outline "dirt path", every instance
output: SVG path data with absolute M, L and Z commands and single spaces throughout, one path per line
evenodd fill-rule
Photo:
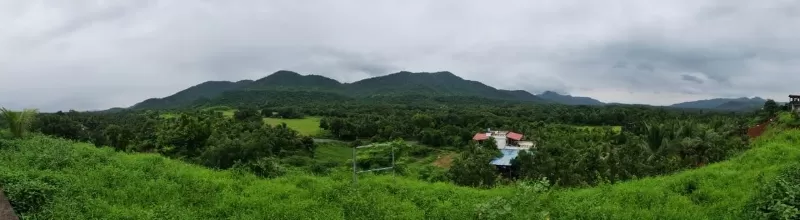
M 10 203 L 6 197 L 5 196 L 2 189 L 0 189 L 0 220 L 18 220 L 17 216 L 14 213 L 14 211 Z
M 750 138 L 755 138 L 761 136 L 766 129 L 766 128 L 769 124 L 771 122 L 775 119 L 774 118 L 767 121 L 757 125 L 748 129 L 747 134 Z
M 439 155 L 439 157 L 433 163 L 435 166 L 443 168 L 450 168 L 452 164 L 453 160 L 456 155 L 455 153 L 450 153 L 443 155 Z

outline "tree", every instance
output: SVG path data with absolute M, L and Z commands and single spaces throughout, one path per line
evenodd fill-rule
M 260 121 L 262 118 L 260 113 L 256 109 L 252 108 L 242 108 L 240 109 L 234 113 L 234 117 L 236 120 L 243 121 Z
M 496 178 L 497 176 L 495 167 L 489 162 L 493 159 L 501 155 L 502 155 L 495 147 L 488 149 L 474 144 L 469 146 L 465 152 L 462 152 L 460 156 L 453 161 L 453 165 L 450 169 L 448 174 L 453 182 L 459 185 L 478 187 L 491 187 L 495 185 Z
M 430 115 L 418 113 L 413 116 L 412 117 L 412 123 L 416 126 L 421 129 L 426 128 L 430 128 L 434 126 L 434 122 L 432 117 Z
M 773 117 L 778 111 L 780 107 L 778 105 L 774 100 L 770 99 L 768 99 L 764 104 L 763 110 L 768 113 L 769 117 Z
M 0 108 L 0 113 L 8 126 L 10 131 L 13 138 L 23 138 L 28 131 L 38 111 L 35 109 L 25 109 L 19 112 L 12 111 L 5 108 Z

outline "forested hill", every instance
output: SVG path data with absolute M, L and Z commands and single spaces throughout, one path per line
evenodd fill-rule
M 340 101 L 344 99 L 352 99 L 386 97 L 425 97 L 429 98 L 444 97 L 472 97 L 484 99 L 544 103 L 549 101 L 522 90 L 500 90 L 476 81 L 466 80 L 449 72 L 415 73 L 405 71 L 366 79 L 351 83 L 341 83 L 333 79 L 317 75 L 303 75 L 291 71 L 281 70 L 263 78 L 253 81 L 245 80 L 234 83 L 216 81 L 203 83 L 186 89 L 168 97 L 149 99 L 132 107 L 134 109 L 158 109 L 182 107 L 200 104 L 230 104 L 240 98 L 259 103 L 293 98 L 306 99 L 312 99 L 320 101 Z M 313 96 L 328 97 L 323 99 L 318 99 Z
M 762 98 L 758 97 L 750 98 L 744 97 L 739 98 L 722 98 L 703 100 L 693 101 L 674 104 L 669 106 L 672 107 L 679 108 L 702 109 L 715 109 L 722 110 L 743 111 L 754 110 L 759 108 L 763 105 L 766 100 Z
M 132 106 L 131 109 L 164 109 L 211 105 L 223 105 L 238 104 L 257 105 L 265 103 L 300 102 L 329 102 L 334 101 L 376 99 L 385 101 L 389 99 L 393 101 L 415 98 L 422 98 L 428 101 L 439 99 L 444 97 L 462 99 L 487 100 L 501 102 L 507 101 L 531 103 L 556 103 L 570 105 L 608 105 L 593 98 L 564 95 L 549 91 L 536 95 L 523 90 L 505 90 L 492 87 L 477 81 L 466 80 L 450 72 L 401 72 L 369 78 L 351 83 L 342 83 L 336 80 L 318 75 L 303 75 L 292 71 L 282 70 L 257 80 L 244 80 L 236 82 L 222 81 L 210 81 L 199 84 L 163 98 L 152 98 Z M 702 100 L 675 104 L 668 107 L 695 109 L 711 109 L 729 111 L 747 111 L 759 108 L 766 100 L 757 97 L 751 98 Z
M 558 93 L 550 91 L 547 91 L 537 96 L 557 103 L 572 105 L 604 105 L 605 103 L 589 97 L 580 97 L 568 95 L 562 95 Z
M 188 104 L 202 98 L 213 98 L 224 92 L 243 88 L 254 81 L 249 80 L 243 80 L 238 82 L 220 81 L 209 81 L 196 85 L 164 98 L 154 98 L 148 99 L 133 106 L 130 108 L 139 109 L 146 109 L 169 108 L 176 107 Z

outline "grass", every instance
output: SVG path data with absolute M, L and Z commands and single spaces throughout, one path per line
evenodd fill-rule
M 550 205 L 553 215 L 568 219 L 594 218 L 629 219 L 741 219 L 744 211 L 743 207 L 753 194 L 761 179 L 771 179 L 781 169 L 800 160 L 800 131 L 793 130 L 775 134 L 771 134 L 752 143 L 754 148 L 727 161 L 710 165 L 702 168 L 682 172 L 666 176 L 648 178 L 616 184 L 584 189 L 565 190 L 557 192 Z
M 556 189 L 545 193 L 515 197 L 517 187 L 505 187 L 483 190 L 455 186 L 448 183 L 430 183 L 405 177 L 378 176 L 367 174 L 360 176 L 358 188 L 352 188 L 349 172 L 344 168 L 328 176 L 315 176 L 308 174 L 296 174 L 269 180 L 230 171 L 216 171 L 151 154 L 115 152 L 108 148 L 97 148 L 91 145 L 38 136 L 25 140 L 0 140 L 0 181 L 13 203 L 30 205 L 24 214 L 27 219 L 476 219 L 477 208 L 494 204 L 488 210 L 499 211 L 516 197 L 537 205 L 513 206 L 507 219 L 536 219 L 543 210 L 553 219 L 743 219 L 744 207 L 762 180 L 771 179 L 783 168 L 800 161 L 800 130 L 779 131 L 771 130 L 752 144 L 752 149 L 727 161 L 679 173 L 581 189 Z M 319 156 L 331 158 L 349 158 L 351 152 L 341 148 L 320 148 Z
M 593 129 L 598 129 L 611 128 L 612 130 L 613 131 L 617 133 L 621 132 L 622 128 L 622 126 L 574 126 L 577 127 L 575 128 L 588 130 Z
M 340 143 L 318 143 L 318 146 L 315 152 L 315 158 L 319 160 L 338 162 L 344 162 L 352 158 L 352 148 L 347 146 L 346 144 Z
M 306 175 L 293 175 L 270 180 L 260 179 L 252 175 L 226 171 L 216 171 L 151 154 L 114 152 L 111 148 L 97 148 L 91 145 L 38 136 L 31 139 L 18 141 L 0 141 L 0 183 L 4 186 L 14 204 L 36 204 L 22 213 L 26 219 L 422 219 L 426 218 L 443 219 L 466 219 L 472 216 L 473 205 L 496 195 L 500 191 L 489 191 L 458 187 L 447 184 L 430 184 L 410 179 L 381 176 L 361 175 L 357 189 L 352 188 L 349 172 L 338 172 L 326 177 Z
M 312 136 L 319 134 L 321 130 L 320 126 L 319 128 L 321 117 L 306 117 L 302 119 L 291 119 L 269 118 L 263 118 L 264 122 L 271 125 L 277 125 L 282 123 L 286 123 L 288 127 L 299 132 L 300 134 Z

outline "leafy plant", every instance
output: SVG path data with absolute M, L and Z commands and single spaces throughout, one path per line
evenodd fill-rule
M 795 164 L 785 169 L 774 179 L 765 184 L 762 184 L 757 193 L 748 204 L 750 219 L 796 219 L 800 218 L 800 164 Z
M 25 136 L 29 129 L 38 111 L 34 109 L 25 109 L 22 111 L 18 112 L 6 109 L 7 108 L 0 108 L 0 114 L 3 120 L 5 120 L 13 138 L 21 138 Z

